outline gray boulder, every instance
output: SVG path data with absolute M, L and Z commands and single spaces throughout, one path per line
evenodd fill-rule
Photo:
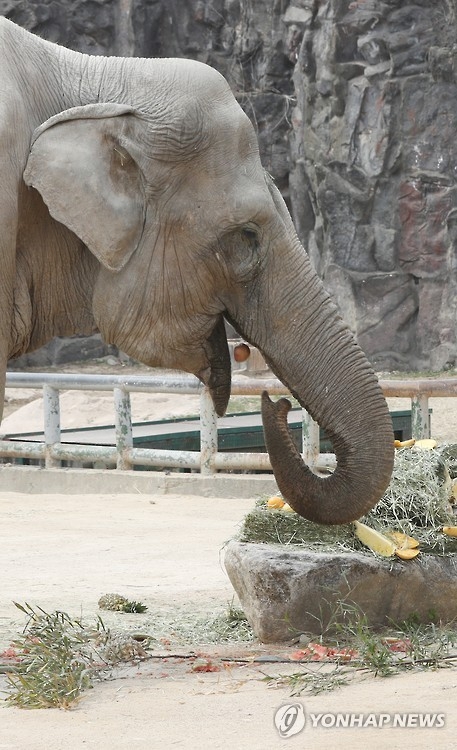
M 232 541 L 227 547 L 225 555 L 225 568 L 256 636 L 264 643 L 290 641 L 302 633 L 319 634 L 325 631 L 331 621 L 342 620 L 344 608 L 338 607 L 338 601 L 356 604 L 365 615 L 368 624 L 375 627 L 403 621 L 413 616 L 424 622 L 435 621 L 449 622 L 457 616 L 457 573 L 455 556 L 422 555 L 417 559 L 405 562 L 395 558 L 379 559 L 368 553 L 320 553 L 299 549 L 289 549 L 279 545 L 245 543 Z

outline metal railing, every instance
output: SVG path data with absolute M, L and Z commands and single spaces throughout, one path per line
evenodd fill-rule
M 4 459 L 30 459 L 42 461 L 47 468 L 60 467 L 62 461 L 95 463 L 113 466 L 123 471 L 138 466 L 197 470 L 206 475 L 219 471 L 242 470 L 270 471 L 271 467 L 267 453 L 224 453 L 218 451 L 217 419 L 209 392 L 194 376 L 185 374 L 138 376 L 88 375 L 43 373 L 26 373 L 8 372 L 5 385 L 9 388 L 42 388 L 44 407 L 44 442 L 0 439 L 0 457 Z M 133 443 L 130 392 L 172 393 L 177 394 L 200 394 L 200 451 L 194 451 L 134 448 Z M 60 391 L 71 389 L 93 391 L 113 391 L 115 424 L 115 446 L 102 446 L 62 443 L 60 423 Z M 457 378 L 436 380 L 380 380 L 385 397 L 411 397 L 412 434 L 416 439 L 429 437 L 429 397 L 457 397 Z M 303 409 L 303 458 L 312 467 L 334 466 L 335 460 L 333 454 L 319 454 L 319 427 Z M 232 383 L 231 395 L 260 395 L 265 389 L 272 395 L 290 395 L 284 385 L 275 378 L 238 377 Z
M 217 419 L 209 392 L 196 377 L 187 374 L 139 376 L 82 375 L 45 373 L 13 373 L 7 373 L 6 388 L 42 388 L 44 411 L 44 442 L 0 439 L 0 458 L 41 460 L 47 468 L 60 467 L 62 461 L 87 462 L 109 465 L 124 470 L 139 466 L 159 468 L 189 469 L 199 471 L 203 474 L 211 474 L 217 471 L 244 470 L 271 471 L 268 453 L 222 453 L 217 450 Z M 142 392 L 184 394 L 200 394 L 200 451 L 135 448 L 133 442 L 130 396 L 130 392 Z M 60 424 L 60 390 L 113 391 L 115 432 L 115 446 L 102 446 L 62 443 Z M 274 395 L 287 394 L 285 387 L 275 379 L 241 378 L 232 382 L 231 395 L 258 395 L 265 389 Z

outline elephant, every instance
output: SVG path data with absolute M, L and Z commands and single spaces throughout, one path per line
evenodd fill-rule
M 391 418 L 376 375 L 312 266 L 280 193 L 261 163 L 256 132 L 223 76 L 207 64 L 187 59 L 147 59 L 93 56 L 78 53 L 43 39 L 0 17 L 0 47 L 2 78 L 0 85 L 0 209 L 2 276 L 0 291 L 0 370 L 2 397 L 8 360 L 39 347 L 55 336 L 100 332 L 104 340 L 146 365 L 192 372 L 209 388 L 218 415 L 224 414 L 230 396 L 231 370 L 225 320 L 248 342 L 259 349 L 272 371 L 332 439 L 338 465 L 330 476 L 318 476 L 304 463 L 291 438 L 287 425 L 288 399 L 273 400 L 262 394 L 262 414 L 266 444 L 278 488 L 298 514 L 320 524 L 345 524 L 369 512 L 387 488 L 393 467 L 394 443 Z

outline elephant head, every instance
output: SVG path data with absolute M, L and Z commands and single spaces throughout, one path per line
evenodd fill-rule
M 40 193 L 52 217 L 73 232 L 100 262 L 93 288 L 93 316 L 104 338 L 147 365 L 191 371 L 210 387 L 218 414 L 225 412 L 230 390 L 230 361 L 223 322 L 225 317 L 247 341 L 258 347 L 275 374 L 332 438 L 338 467 L 330 478 L 318 478 L 303 463 L 290 438 L 287 426 L 288 401 L 273 403 L 264 395 L 263 415 L 267 446 L 280 490 L 298 512 L 313 521 L 330 524 L 347 522 L 363 515 L 376 503 L 389 482 L 393 460 L 393 437 L 390 417 L 374 372 L 323 287 L 297 237 L 282 198 L 261 165 L 255 132 L 222 77 L 208 66 L 186 60 L 127 60 L 86 58 L 83 79 L 74 107 L 52 114 L 35 132 L 24 175 L 25 182 Z M 65 75 L 80 56 L 73 54 Z

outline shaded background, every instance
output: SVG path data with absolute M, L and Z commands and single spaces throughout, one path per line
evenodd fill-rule
M 456 257 L 457 229 L 457 86 L 457 0 L 425 0 L 408 3 L 397 0 L 43 0 L 0 0 L 0 13 L 48 40 L 88 53 L 195 58 L 221 70 L 257 130 L 263 164 L 274 177 L 289 206 L 300 237 L 327 288 L 333 294 L 364 351 L 377 369 L 442 369 L 454 367 L 457 360 L 457 264 Z M 40 355 L 44 364 L 68 358 L 66 343 L 55 341 Z M 70 348 L 81 355 L 81 347 L 97 357 L 104 348 L 95 338 L 90 342 L 72 342 Z M 37 360 L 26 356 L 19 364 Z

